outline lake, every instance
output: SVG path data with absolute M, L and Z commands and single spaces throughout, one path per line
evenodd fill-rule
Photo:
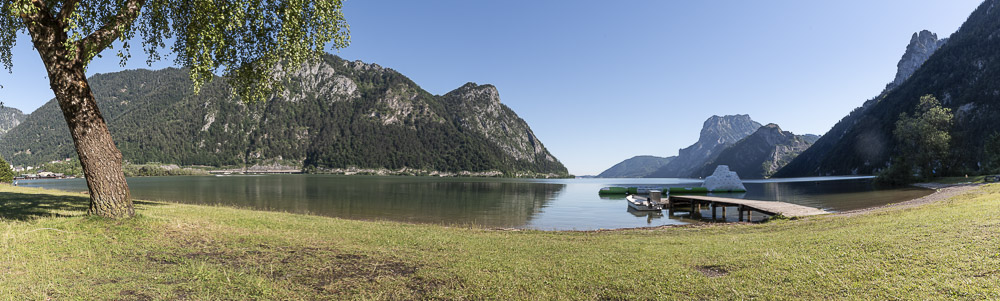
M 199 204 L 222 205 L 320 215 L 359 220 L 385 220 L 469 227 L 538 229 L 543 230 L 587 230 L 685 224 L 699 221 L 685 216 L 630 211 L 623 197 L 600 197 L 597 190 L 606 186 L 644 186 L 669 187 L 700 186 L 702 180 L 692 179 L 532 179 L 408 177 L 312 175 L 290 175 L 248 176 L 189 176 L 128 178 L 133 197 L 137 199 Z M 875 189 L 870 178 L 858 177 L 819 177 L 809 178 L 744 181 L 748 192 L 739 194 L 719 194 L 719 196 L 788 202 L 836 212 L 877 206 L 909 200 L 929 194 L 932 190 L 913 188 Z M 83 179 L 19 181 L 19 185 L 81 192 L 88 190 Z M 735 221 L 736 210 L 729 210 L 729 221 Z M 763 217 L 755 214 L 755 221 Z

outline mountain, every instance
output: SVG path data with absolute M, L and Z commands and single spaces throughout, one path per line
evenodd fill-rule
M 894 154 L 898 153 L 892 133 L 900 113 L 912 112 L 922 95 L 932 94 L 940 100 L 945 107 L 950 108 L 955 115 L 951 147 L 952 161 L 946 164 L 950 169 L 943 172 L 956 174 L 979 173 L 985 137 L 999 130 L 995 124 L 1000 115 L 1000 30 L 1000 0 L 988 0 L 981 4 L 949 39 L 941 45 L 904 81 L 896 86 L 890 84 L 882 94 L 866 103 L 839 122 L 812 147 L 776 173 L 775 177 L 827 175 L 873 174 L 885 168 Z M 924 55 L 909 56 L 915 43 L 911 43 L 901 61 Z M 900 72 L 904 74 L 910 70 L 901 68 Z
M 699 139 L 696 143 L 686 148 L 679 150 L 679 155 L 668 163 L 652 173 L 649 177 L 689 177 L 700 169 L 706 164 L 714 160 L 723 150 L 758 130 L 763 125 L 751 119 L 748 115 L 727 115 L 725 116 L 713 116 L 704 122 Z
M 827 133 L 809 148 L 784 167 L 774 174 L 774 177 L 795 177 L 825 175 L 829 175 L 834 173 L 819 170 L 821 165 L 829 165 L 828 160 L 836 160 L 828 156 L 841 140 L 851 130 L 862 120 L 867 112 L 890 92 L 910 78 L 929 57 L 946 43 L 947 39 L 938 40 L 936 34 L 924 30 L 913 34 L 906 50 L 897 65 L 897 72 L 895 77 L 877 97 L 868 100 L 834 125 Z
M 946 43 L 948 39 L 938 39 L 937 35 L 927 30 L 923 30 L 913 34 L 909 43 L 907 46 L 903 56 L 897 64 L 897 72 L 893 81 L 886 86 L 888 91 L 900 85 L 905 81 L 931 57 L 938 49 Z
M 694 175 L 701 177 L 707 177 L 713 173 L 717 165 L 728 165 L 731 171 L 736 171 L 741 178 L 758 179 L 769 177 L 786 164 L 812 145 L 819 137 L 815 135 L 795 135 L 790 132 L 782 131 L 778 125 L 772 123 L 758 129 L 757 131 L 722 151 L 714 161 L 706 165 Z
M 550 154 L 524 121 L 500 101 L 498 90 L 494 86 L 469 83 L 442 96 L 432 95 L 398 72 L 378 65 L 347 61 L 328 54 L 320 60 L 309 63 L 290 75 L 284 90 L 267 101 L 247 104 L 234 98 L 224 80 L 219 78 L 204 86 L 198 95 L 193 94 L 187 71 L 171 68 L 156 71 L 134 70 L 92 76 L 90 83 L 113 136 L 125 159 L 135 163 L 156 162 L 189 165 L 234 166 L 272 165 L 296 166 L 315 171 L 342 172 L 349 170 L 383 170 L 425 172 L 484 172 L 503 176 L 567 175 L 566 168 Z M 57 103 L 53 100 L 45 104 L 2 139 L 0 153 L 16 164 L 34 164 L 75 156 L 75 152 Z
M 947 39 L 937 40 L 937 35 L 926 30 L 914 34 L 897 66 L 897 72 L 895 77 L 878 96 L 865 102 L 862 106 L 854 110 L 836 124 L 811 147 L 776 173 L 774 177 L 797 177 L 834 174 L 831 171 L 820 171 L 820 165 L 829 165 L 828 161 L 836 159 L 828 156 L 841 140 L 851 130 L 865 117 L 867 112 L 888 94 L 912 76 L 927 59 L 942 46 L 947 43 Z M 857 172 L 852 169 L 851 173 Z
M 646 177 L 668 163 L 676 157 L 637 156 L 623 161 L 615 165 L 596 176 L 598 178 L 637 178 Z
M 0 107 L 0 137 L 1 137 L 22 122 L 25 118 L 23 112 L 17 109 L 8 107 Z

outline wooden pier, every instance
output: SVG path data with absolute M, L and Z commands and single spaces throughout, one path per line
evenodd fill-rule
M 678 205 L 689 205 L 691 213 L 700 212 L 702 204 L 709 206 L 712 213 L 712 220 L 716 219 L 717 208 L 722 207 L 722 217 L 725 218 L 727 207 L 736 207 L 739 212 L 739 221 L 744 221 L 744 211 L 747 215 L 747 221 L 751 221 L 752 212 L 756 211 L 762 213 L 773 216 L 779 215 L 791 218 L 795 218 L 815 215 L 828 214 L 826 211 L 816 208 L 776 201 L 764 201 L 690 195 L 671 195 L 669 198 L 669 208 L 672 215 L 674 208 Z

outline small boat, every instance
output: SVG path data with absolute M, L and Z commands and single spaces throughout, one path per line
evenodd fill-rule
M 655 202 L 651 202 L 646 198 L 633 195 L 628 195 L 626 198 L 629 207 L 635 210 L 640 211 L 659 211 L 663 209 L 663 204 Z

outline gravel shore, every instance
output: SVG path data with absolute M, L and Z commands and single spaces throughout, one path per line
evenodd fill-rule
M 981 183 L 973 184 L 950 184 L 928 183 L 920 183 L 913 186 L 936 190 L 932 194 L 919 198 L 899 203 L 890 204 L 881 206 L 862 209 L 847 211 L 834 214 L 834 216 L 854 216 L 890 208 L 899 209 L 905 209 L 946 200 L 955 196 L 971 192 L 986 184 Z

